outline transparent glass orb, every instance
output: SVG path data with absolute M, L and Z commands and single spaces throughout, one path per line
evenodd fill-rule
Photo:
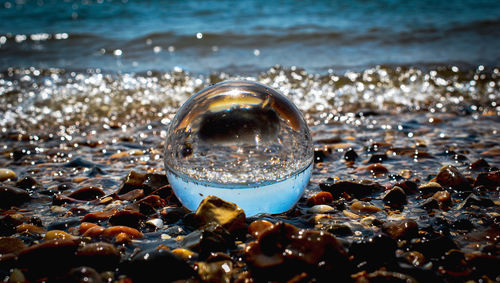
M 168 178 L 176 195 L 185 207 L 194 211 L 205 196 L 213 195 L 237 204 L 249 215 L 260 213 L 280 213 L 290 209 L 300 198 L 309 180 L 313 165 L 313 151 L 310 131 L 301 113 L 293 103 L 280 93 L 262 84 L 248 81 L 227 81 L 210 86 L 191 97 L 178 111 L 170 125 L 167 135 L 164 160 Z

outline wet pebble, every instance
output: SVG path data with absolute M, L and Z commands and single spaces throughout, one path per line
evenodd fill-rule
M 17 177 L 16 173 L 13 171 L 9 169 L 5 168 L 0 168 L 0 182 L 2 182 L 8 180 L 15 180 Z
M 105 282 L 99 273 L 94 269 L 90 267 L 86 266 L 79 266 L 81 267 L 72 268 L 64 278 L 63 280 L 64 282 L 83 283 L 101 283 Z
M 469 169 L 471 170 L 475 170 L 475 171 L 483 169 L 489 168 L 490 166 L 486 160 L 482 158 L 480 158 L 469 165 Z
M 58 230 L 51 230 L 46 233 L 43 239 L 45 241 L 56 240 L 69 239 L 73 239 L 76 238 L 72 235 L 64 231 Z
M 32 177 L 31 176 L 27 176 L 22 178 L 16 182 L 15 186 L 22 189 L 30 191 L 42 190 L 43 188 L 43 186 L 39 183 Z
M 327 192 L 318 192 L 310 197 L 307 201 L 307 204 L 311 206 L 317 205 L 328 204 L 332 202 L 333 201 L 333 197 L 331 193 Z
M 230 202 L 225 201 L 215 196 L 208 196 L 201 202 L 194 215 L 200 220 L 203 226 L 209 223 L 214 223 L 218 224 L 222 226 L 230 232 L 241 229 L 245 228 L 245 215 L 244 211 L 235 204 Z
M 358 158 L 358 154 L 351 148 L 347 150 L 344 155 L 344 159 L 349 162 L 353 162 Z
M 74 255 L 78 247 L 78 241 L 67 239 L 62 240 L 52 240 L 33 245 L 22 250 L 19 255 L 18 260 L 19 266 L 29 271 L 27 274 L 36 278 L 44 276 L 52 276 L 56 274 L 64 274 L 71 267 L 75 266 L 76 263 Z
M 129 259 L 120 264 L 120 272 L 130 277 L 135 282 L 156 282 L 160 277 L 163 282 L 168 282 L 195 277 L 197 274 L 188 263 L 167 249 L 158 249 L 154 248 L 138 252 Z
M 19 206 L 31 200 L 31 198 L 30 194 L 26 191 L 22 189 L 14 187 L 8 186 L 0 185 L 0 208 L 2 208 L 6 209 L 11 207 L 12 206 Z
M 321 205 L 315 205 L 308 209 L 308 212 L 311 213 L 326 213 L 331 212 L 335 210 L 334 208 L 328 205 L 323 204 Z
M 121 233 L 125 234 L 130 237 L 133 238 L 142 238 L 143 234 L 139 231 L 136 229 L 130 227 L 124 226 L 114 226 L 106 228 L 103 232 L 102 235 L 106 237 L 112 237 L 116 236 Z
M 75 254 L 79 262 L 79 264 L 92 267 L 100 271 L 110 270 L 114 270 L 118 265 L 120 261 L 121 257 L 119 250 L 112 244 L 104 242 L 98 242 L 94 243 L 89 243 L 79 247 Z
M 13 237 L 0 237 L 0 254 L 17 253 L 26 248 L 25 244 L 21 239 Z
M 355 201 L 350 205 L 350 209 L 353 210 L 360 212 L 367 213 L 375 213 L 381 211 L 382 209 L 368 202 L 360 201 Z
M 469 182 L 459 171 L 456 167 L 449 165 L 441 168 L 439 172 L 435 178 L 435 182 L 439 183 L 442 187 L 449 188 L 459 191 L 465 191 L 471 189 L 471 186 Z
M 139 212 L 134 211 L 130 210 L 122 210 L 116 212 L 109 218 L 109 222 L 111 225 L 118 226 L 120 225 L 135 228 L 139 228 L 142 222 L 142 221 L 146 219 L 146 216 Z
M 180 244 L 181 247 L 187 249 L 194 251 L 198 253 L 201 259 L 205 259 L 213 252 L 226 252 L 230 248 L 234 247 L 234 239 L 232 235 L 225 228 L 220 225 L 215 224 L 211 224 L 203 227 L 203 229 L 199 229 L 192 232 L 184 237 L 183 238 Z
M 451 207 L 452 203 L 451 196 L 449 192 L 447 191 L 438 191 L 431 197 L 434 199 L 438 202 L 439 206 L 442 210 L 447 210 Z
M 367 196 L 384 189 L 384 187 L 375 182 L 369 180 L 355 181 L 340 181 L 336 182 L 332 180 L 328 180 L 319 184 L 320 188 L 324 191 L 329 192 L 335 197 L 339 197 L 342 193 L 346 193 L 353 197 L 359 198 Z
M 93 186 L 85 186 L 83 187 L 78 189 L 69 194 L 68 197 L 80 200 L 88 201 L 95 200 L 105 195 L 104 191 L 101 188 Z
M 426 198 L 431 196 L 438 191 L 441 191 L 443 188 L 439 183 L 435 182 L 429 182 L 425 184 L 418 187 L 418 189 L 422 195 Z
M 399 220 L 395 221 L 387 222 L 382 225 L 382 231 L 394 239 L 410 239 L 414 238 L 418 236 L 418 224 L 414 220 L 408 219 Z
M 257 221 L 253 221 L 248 227 L 248 231 L 254 238 L 258 238 L 262 233 L 273 226 L 274 225 L 270 222 L 266 220 L 255 220 Z
M 500 186 L 500 171 L 495 171 L 493 172 L 487 172 L 478 174 L 477 178 L 475 179 L 474 186 L 475 187 L 479 186 L 483 186 L 489 189 L 498 189 Z
M 274 280 L 278 280 L 282 281 L 290 279 L 304 272 L 316 278 L 335 278 L 340 281 L 348 280 L 351 268 L 345 249 L 335 237 L 331 234 L 326 232 L 313 230 L 303 230 L 299 229 L 294 226 L 281 222 L 275 224 L 269 229 L 263 232 L 257 240 L 246 245 L 245 250 L 246 258 L 251 267 L 251 272 L 257 279 Z
M 407 202 L 407 197 L 405 192 L 401 187 L 397 186 L 396 186 L 391 189 L 391 190 L 387 192 L 383 198 L 384 203 L 388 205 L 393 208 L 401 209 Z

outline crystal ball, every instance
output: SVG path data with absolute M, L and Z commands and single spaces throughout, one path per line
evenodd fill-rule
M 309 180 L 313 165 L 313 149 L 310 131 L 304 118 L 299 109 L 286 97 L 270 87 L 251 81 L 226 81 L 205 88 L 188 99 L 180 108 L 171 122 L 167 133 L 164 160 L 167 176 L 175 194 L 184 206 L 191 210 L 196 210 L 201 201 L 210 194 L 236 204 L 244 210 L 247 216 L 263 213 L 280 213 L 291 209 L 300 198 Z

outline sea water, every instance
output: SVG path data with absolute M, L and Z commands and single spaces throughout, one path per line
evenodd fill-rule
M 195 210 L 204 197 L 213 195 L 237 204 L 249 215 L 260 213 L 279 213 L 288 210 L 297 202 L 304 190 L 311 175 L 313 154 L 311 136 L 307 125 L 301 113 L 293 103 L 283 95 L 264 85 L 249 81 L 226 81 L 207 88 L 192 96 L 178 111 L 168 129 L 164 159 L 168 178 L 177 197 L 188 209 Z

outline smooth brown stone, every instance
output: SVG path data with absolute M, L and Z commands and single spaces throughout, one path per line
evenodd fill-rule
M 133 238 L 142 238 L 143 234 L 139 231 L 136 229 L 130 227 L 124 226 L 113 226 L 105 229 L 102 235 L 107 237 L 112 236 L 112 237 L 117 235 L 121 233 L 125 233 L 126 234 Z
M 83 234 L 84 233 L 89 229 L 93 227 L 98 226 L 97 224 L 89 222 L 83 222 L 80 224 L 79 231 L 78 229 L 79 234 Z
M 0 168 L 0 182 L 2 182 L 8 180 L 15 180 L 17 177 L 16 173 L 13 171 L 9 169 L 5 168 Z
M 431 197 L 440 203 L 439 204 L 441 209 L 445 210 L 449 208 L 452 204 L 451 196 L 449 192 L 445 191 L 438 191 Z
M 245 227 L 245 219 L 246 219 L 244 211 L 235 204 L 221 199 L 215 196 L 208 196 L 201 202 L 195 213 L 196 216 L 201 222 L 203 224 L 215 223 L 220 225 L 229 231 L 229 232 L 241 229 Z
M 22 250 L 19 255 L 18 258 L 19 267 L 27 269 L 30 276 L 36 275 L 35 277 L 57 274 L 63 274 L 71 267 L 76 265 L 76 259 L 74 255 L 79 245 L 79 241 L 67 239 L 61 240 L 52 240 L 33 245 Z
M 392 238 L 395 239 L 412 239 L 418 235 L 418 224 L 414 220 L 406 219 L 395 221 L 387 222 L 382 225 L 382 230 Z
M 141 199 L 136 202 L 137 204 L 141 204 L 142 203 L 147 204 L 154 208 L 160 208 L 165 206 L 166 204 L 167 206 L 167 202 L 157 195 L 150 195 Z
M 471 188 L 468 180 L 460 173 L 456 167 L 450 165 L 442 167 L 436 177 L 434 181 L 438 183 L 445 188 L 449 188 L 461 191 L 467 190 Z
M 78 189 L 69 194 L 68 197 L 80 200 L 88 201 L 95 200 L 105 195 L 104 191 L 101 188 L 92 186 L 85 186 L 83 187 Z
M 0 254 L 17 253 L 26 248 L 26 246 L 22 240 L 18 238 L 12 237 L 0 237 Z
M 55 240 L 67 239 L 71 239 L 75 238 L 74 236 L 64 231 L 58 230 L 51 230 L 46 233 L 43 239 L 44 241 Z
M 131 201 L 144 197 L 144 190 L 142 189 L 135 189 L 119 196 L 120 199 L 123 200 Z
M 274 225 L 270 222 L 266 220 L 255 220 L 257 221 L 253 221 L 248 227 L 248 231 L 254 238 L 258 238 L 262 233 L 273 226 Z
M 246 259 L 250 266 L 252 271 L 259 279 L 285 281 L 303 272 L 308 271 L 314 276 L 322 277 L 327 275 L 331 278 L 334 278 L 340 282 L 347 280 L 350 274 L 350 267 L 346 251 L 337 239 L 332 234 L 323 231 L 299 229 L 292 225 L 281 222 L 278 222 L 261 234 L 257 241 L 251 242 L 245 246 L 245 251 Z
M 99 222 L 106 221 L 118 211 L 117 209 L 107 211 L 90 213 L 84 216 L 81 220 L 81 222 Z
M 359 167 L 354 170 L 359 171 L 363 171 L 368 172 L 374 175 L 382 175 L 388 173 L 389 171 L 385 166 L 379 163 L 375 163 L 370 165 L 362 167 Z
M 481 173 L 479 174 L 478 175 L 474 183 L 474 187 L 481 186 L 483 186 L 489 189 L 494 189 L 500 187 L 500 170 L 498 171 Z
M 333 197 L 331 193 L 327 192 L 319 192 L 315 194 L 308 199 L 307 204 L 311 206 L 315 205 L 328 204 L 332 202 L 333 201 Z
M 84 232 L 83 235 L 85 237 L 89 237 L 94 238 L 99 236 L 103 234 L 105 229 L 104 227 L 96 225 L 96 226 L 91 227 Z
M 115 226 L 123 225 L 124 226 L 128 226 L 134 228 L 138 228 L 140 225 L 141 221 L 145 220 L 146 216 L 141 213 L 135 211 L 129 210 L 122 210 L 113 214 L 109 219 L 109 223 Z
M 24 190 L 19 188 L 1 185 L 0 186 L 0 208 L 7 209 L 11 207 L 12 206 L 19 206 L 32 199 L 28 192 Z
M 383 198 L 383 201 L 388 205 L 393 208 L 402 208 L 407 202 L 407 198 L 406 194 L 404 190 L 398 186 L 394 186 L 391 190 L 387 192 Z
M 472 170 L 479 170 L 487 168 L 491 167 L 490 166 L 487 161 L 482 158 L 479 159 L 469 165 L 469 169 Z
M 83 246 L 78 249 L 75 254 L 78 258 L 81 264 L 85 266 L 90 266 L 96 269 L 101 271 L 106 270 L 113 270 L 117 266 L 121 259 L 121 255 L 117 248 L 112 244 L 104 242 L 97 242 L 95 243 L 90 243 Z
M 356 201 L 350 205 L 351 210 L 355 210 L 360 212 L 371 213 L 375 213 L 381 211 L 381 208 L 375 206 L 368 202 L 358 201 Z
M 324 182 L 326 183 L 320 183 L 321 190 L 329 192 L 335 197 L 338 197 L 342 195 L 342 193 L 346 193 L 351 196 L 358 198 L 364 197 L 372 194 L 376 192 L 384 189 L 384 187 L 377 183 L 369 180 L 363 180 L 359 181 L 340 181 L 332 183 Z
M 38 234 L 42 234 L 46 232 L 44 228 L 31 224 L 22 224 L 16 227 L 17 234 L 18 233 L 23 233 Z

